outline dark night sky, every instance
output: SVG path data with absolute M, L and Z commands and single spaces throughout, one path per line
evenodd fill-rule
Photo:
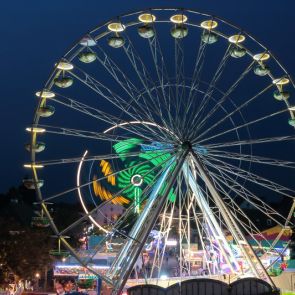
M 29 158 L 22 145 L 28 140 L 28 136 L 25 132 L 25 127 L 31 124 L 35 105 L 34 92 L 41 88 L 54 64 L 73 43 L 98 24 L 122 13 L 143 8 L 162 6 L 191 8 L 220 16 L 240 26 L 258 38 L 267 47 L 272 51 L 292 75 L 294 74 L 295 31 L 294 20 L 295 3 L 291 0 L 280 1 L 268 0 L 246 0 L 242 1 L 224 0 L 184 0 L 180 1 L 172 0 L 127 0 L 123 1 L 107 0 L 68 1 L 64 0 L 26 1 L 21 0 L 17 1 L 1 1 L 0 11 L 1 55 L 1 69 L 0 73 L 1 93 L 1 114 L 0 118 L 1 142 L 1 173 L 0 192 L 6 191 L 10 186 L 19 184 L 26 171 L 21 167 Z

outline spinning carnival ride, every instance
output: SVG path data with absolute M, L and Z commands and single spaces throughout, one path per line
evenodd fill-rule
M 23 180 L 26 186 L 36 190 L 43 211 L 49 220 L 55 234 L 71 254 L 85 267 L 97 274 L 93 259 L 97 253 L 105 252 L 115 236 L 124 241 L 118 249 L 115 260 L 107 271 L 99 274 L 118 293 L 122 290 L 143 249 L 150 240 L 150 231 L 157 230 L 161 234 L 155 243 L 151 269 L 148 278 L 160 277 L 168 241 L 172 234 L 177 243 L 178 276 L 192 275 L 189 255 L 192 242 L 197 243 L 203 254 L 208 273 L 229 273 L 238 278 L 245 275 L 261 278 L 275 287 L 267 271 L 270 266 L 262 262 L 267 253 L 274 253 L 278 258 L 282 254 L 277 246 L 281 238 L 293 225 L 291 220 L 294 208 L 294 186 L 290 180 L 294 177 L 295 159 L 291 152 L 294 145 L 295 108 L 292 103 L 293 82 L 286 71 L 268 49 L 243 30 L 217 17 L 191 10 L 175 9 L 152 9 L 120 16 L 99 26 L 87 34 L 57 62 L 48 80 L 42 89 L 36 93 L 38 103 L 32 126 L 27 128 L 32 140 L 25 146 L 31 155 L 31 162 L 24 166 L 32 170 L 32 178 Z M 92 251 L 84 252 L 75 249 L 66 237 L 87 220 L 94 224 L 102 234 L 103 238 Z M 72 202 L 78 199 L 85 213 L 80 219 L 61 228 L 57 227 L 46 206 L 47 202 Z M 274 226 L 279 226 L 280 231 L 272 241 L 263 237 L 261 221 L 267 221 Z M 124 207 L 123 215 L 111 220 L 105 214 L 105 207 L 111 203 Z M 111 227 L 103 227 L 98 221 L 100 215 L 108 220 Z M 262 249 L 262 243 L 268 245 L 259 256 L 256 249 Z M 285 205 L 274 208 L 271 204 L 279 202 Z

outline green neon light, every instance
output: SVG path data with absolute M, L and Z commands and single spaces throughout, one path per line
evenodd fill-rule
M 156 180 L 156 176 L 161 169 L 164 168 L 171 155 L 170 153 L 157 150 L 148 150 L 144 151 L 141 146 L 144 142 L 143 140 L 136 138 L 129 138 L 131 139 L 123 140 L 113 145 L 113 148 L 116 154 L 119 155 L 119 162 L 115 164 L 118 167 L 123 167 L 125 171 L 120 171 L 116 176 L 116 185 L 110 188 L 110 191 L 117 190 L 122 190 L 122 196 L 134 202 L 135 212 L 139 214 L 142 201 L 142 196 L 144 189 L 148 186 L 153 184 Z M 172 188 L 168 195 L 168 199 L 173 203 L 176 199 L 176 195 Z M 132 176 L 139 175 L 142 179 L 140 184 L 132 183 Z M 126 153 L 139 152 L 138 156 L 132 157 L 126 157 Z M 160 196 L 165 192 L 166 184 L 164 184 L 160 191 Z

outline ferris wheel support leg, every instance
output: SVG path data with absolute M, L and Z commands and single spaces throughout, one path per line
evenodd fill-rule
M 183 172 L 188 180 L 188 184 L 191 189 L 199 207 L 202 212 L 211 231 L 214 237 L 217 242 L 221 252 L 225 259 L 232 272 L 235 273 L 237 272 L 239 267 L 237 262 L 226 240 L 211 208 L 210 207 L 197 183 L 192 171 L 190 171 L 187 160 L 183 166 Z M 232 262 L 234 265 L 233 267 Z
M 277 289 L 273 281 L 267 272 L 264 266 L 251 246 L 248 242 L 235 219 L 231 215 L 226 205 L 216 189 L 210 175 L 205 169 L 197 154 L 192 152 L 194 161 L 196 168 L 207 187 L 214 201 L 218 207 L 224 220 L 237 243 L 240 243 L 240 248 L 250 267 L 253 273 L 256 277 L 265 280 L 265 279 L 272 285 L 273 289 Z M 252 257 L 254 257 L 254 262 Z
M 113 263 L 107 275 L 109 279 L 113 280 L 114 288 L 111 294 L 120 294 L 125 285 L 128 278 L 139 256 L 151 230 L 156 222 L 159 215 L 164 206 L 170 191 L 183 165 L 184 161 L 187 156 L 189 151 L 189 147 L 184 147 L 176 161 L 176 166 L 170 178 L 168 178 L 172 162 L 167 168 L 156 184 L 155 187 L 150 196 L 142 214 L 133 227 L 129 236 L 132 237 L 123 247 L 118 256 L 118 260 Z M 164 194 L 159 196 L 160 191 L 163 187 L 164 182 L 168 179 L 168 182 Z

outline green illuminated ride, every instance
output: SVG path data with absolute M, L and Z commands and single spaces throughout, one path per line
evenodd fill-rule
M 120 201 L 120 205 L 124 205 L 126 198 L 128 201 L 128 205 L 130 201 L 134 202 L 135 206 L 134 210 L 136 213 L 140 213 L 141 202 L 142 204 L 141 198 L 143 191 L 146 186 L 150 186 L 155 182 L 156 172 L 159 168 L 164 168 L 165 163 L 171 155 L 162 151 L 157 151 L 156 147 L 153 148 L 156 150 L 146 150 L 143 141 L 135 138 L 125 140 L 121 141 L 113 145 L 113 149 L 119 157 L 122 163 L 116 163 L 117 166 L 121 164 L 123 171 L 119 170 L 119 171 L 110 187 L 110 189 L 115 192 L 107 195 L 106 190 L 97 190 L 98 183 L 97 185 L 96 177 L 94 178 L 93 187 L 96 195 L 103 200 L 108 200 L 118 190 L 123 190 L 124 192 L 123 197 L 125 198 Z M 172 188 L 168 197 L 171 202 L 175 201 L 176 197 Z M 104 169 L 104 165 L 108 165 L 108 173 L 113 170 L 109 162 L 104 161 L 104 164 L 100 165 L 101 169 Z M 137 151 L 138 156 L 131 159 L 124 155 Z M 165 187 L 161 190 L 165 192 Z M 117 199 L 114 203 L 118 203 Z

